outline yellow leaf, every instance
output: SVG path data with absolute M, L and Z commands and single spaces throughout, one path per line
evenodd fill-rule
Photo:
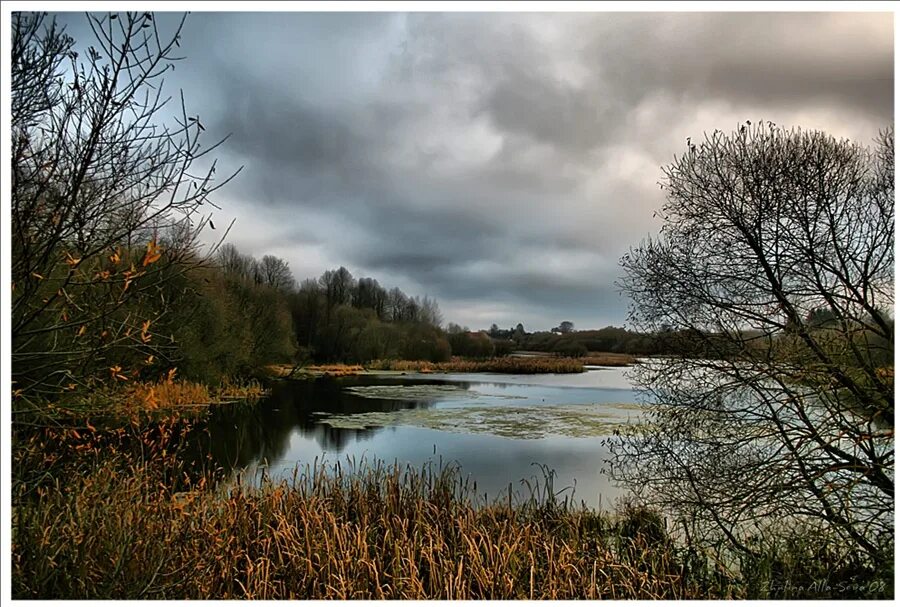
M 75 267 L 81 262 L 81 258 L 76 258 L 72 256 L 69 252 L 66 252 L 66 258 L 65 263 L 71 267 Z
M 144 257 L 141 265 L 146 266 L 159 260 L 161 256 L 161 251 L 157 244 L 155 240 L 152 240 L 147 243 L 147 249 Z
M 154 409 L 159 405 L 155 395 L 155 389 L 151 387 L 145 398 L 145 402 L 147 407 L 151 409 Z
M 149 333 L 149 329 L 151 322 L 152 321 L 148 320 L 142 323 L 141 337 L 142 343 L 148 343 L 152 337 Z
M 76 336 L 81 336 L 85 334 L 86 332 L 86 325 L 82 325 L 77 332 Z
M 44 280 L 44 277 L 41 275 L 35 272 L 32 272 L 32 276 L 40 280 Z
M 113 254 L 109 256 L 109 261 L 116 265 L 118 265 L 119 264 L 121 259 L 120 255 L 120 251 L 118 248 Z

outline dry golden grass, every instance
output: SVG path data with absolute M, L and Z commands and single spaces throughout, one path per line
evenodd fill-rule
M 428 373 L 433 372 L 442 372 L 446 373 L 489 372 L 517 374 L 564 373 L 581 373 L 584 369 L 581 359 L 553 357 L 500 357 L 484 360 L 474 360 L 455 358 L 447 362 L 434 363 L 428 361 L 384 360 L 374 361 L 366 366 L 371 369 Z
M 737 574 L 671 540 L 659 514 L 632 505 L 610 515 L 588 511 L 556 498 L 549 485 L 522 502 L 473 503 L 467 482 L 453 469 L 415 469 L 362 464 L 351 469 L 308 469 L 288 483 L 247 487 L 223 482 L 222 474 L 188 457 L 186 448 L 196 423 L 177 413 L 149 423 L 96 429 L 88 422 L 39 429 L 14 426 L 12 469 L 12 596 L 17 599 L 613 599 L 796 598 L 836 598 L 831 590 L 772 591 L 810 587 L 814 579 L 873 580 L 864 597 L 887 598 L 893 595 L 892 571 L 859 574 L 859 567 L 837 569 L 811 541 L 742 565 Z
M 365 370 L 361 365 L 333 364 L 327 365 L 314 365 L 306 368 L 307 371 L 315 375 L 338 376 L 356 375 Z
M 284 378 L 289 377 L 296 373 L 297 369 L 296 365 L 286 364 L 273 364 L 263 367 L 263 372 L 267 375 L 274 378 Z
M 291 365 L 271 365 L 265 368 L 272 377 L 285 378 L 293 375 L 308 376 L 346 376 L 359 374 L 369 370 L 397 371 L 426 373 L 454 373 L 487 372 L 518 374 L 564 373 L 582 373 L 585 365 L 618 366 L 628 366 L 637 362 L 634 357 L 626 354 L 606 353 L 592 353 L 588 356 L 580 358 L 569 358 L 550 356 L 512 357 L 499 357 L 481 360 L 468 359 L 457 357 L 445 362 L 435 362 L 420 360 L 375 360 L 363 366 L 346 364 L 313 365 L 296 370 Z
M 156 412 L 165 412 L 182 409 L 203 408 L 213 405 L 242 400 L 250 400 L 262 397 L 266 391 L 258 382 L 252 381 L 239 383 L 225 382 L 214 388 L 200 383 L 184 380 L 153 382 L 135 382 L 124 385 L 107 397 L 110 402 L 118 403 L 120 408 L 125 412 L 134 415 Z
M 599 352 L 591 352 L 587 355 L 578 359 L 585 365 L 610 366 L 630 366 L 636 363 L 637 359 L 633 356 L 628 354 Z
M 110 459 L 65 489 L 52 485 L 16 508 L 12 563 L 14 598 L 73 599 L 437 599 L 705 598 L 710 595 L 684 580 L 667 544 L 634 531 L 629 538 L 621 534 L 623 525 L 614 518 L 549 503 L 476 507 L 460 496 L 461 481 L 451 469 L 435 473 L 376 466 L 357 473 L 326 474 L 321 468 L 297 479 L 293 484 L 267 484 L 259 489 L 170 491 L 160 481 L 160 469 L 147 465 L 125 468 Z

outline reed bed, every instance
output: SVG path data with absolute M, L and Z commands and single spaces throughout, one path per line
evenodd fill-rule
M 304 368 L 304 371 L 315 375 L 336 376 L 356 375 L 365 371 L 364 367 L 360 365 L 336 364 L 328 365 L 315 365 Z
M 448 373 L 489 372 L 515 374 L 568 373 L 580 373 L 584 371 L 584 363 L 581 359 L 554 357 L 498 357 L 484 360 L 474 360 L 455 358 L 449 361 L 437 363 L 426 361 L 388 360 L 373 361 L 366 366 L 370 369 L 429 373 L 434 372 Z
M 308 470 L 288 483 L 264 483 L 261 487 L 171 491 L 160 482 L 158 466 L 125 467 L 109 459 L 80 481 L 69 486 L 52 485 L 15 509 L 12 567 L 13 597 L 54 599 L 446 599 L 697 598 L 712 596 L 684 578 L 673 554 L 653 526 L 622 534 L 627 518 L 602 515 L 544 499 L 477 506 L 465 498 L 466 484 L 452 467 L 435 471 L 376 465 L 348 472 L 320 467 Z
M 32 402 L 20 398 L 13 406 L 14 424 L 58 426 L 68 424 L 73 420 L 95 419 L 120 424 L 135 423 L 148 418 L 162 418 L 173 414 L 188 413 L 203 415 L 210 406 L 239 401 L 253 402 L 266 394 L 268 390 L 255 380 L 234 381 L 226 380 L 215 386 L 184 380 L 164 379 L 160 381 L 123 383 L 116 385 L 96 386 L 91 391 L 76 395 L 64 395 L 56 402 Z
M 629 354 L 598 352 L 591 352 L 587 355 L 578 359 L 585 365 L 608 366 L 618 367 L 621 366 L 629 366 L 633 365 L 638 361 L 635 357 Z
M 11 595 L 17 599 L 678 599 L 735 598 L 886 598 L 893 595 L 892 568 L 879 578 L 865 577 L 854 562 L 838 572 L 813 542 L 801 543 L 762 562 L 742 562 L 740 576 L 673 539 L 661 515 L 636 505 L 624 505 L 615 514 L 590 511 L 554 491 L 550 471 L 530 485 L 526 497 L 479 501 L 473 485 L 451 466 L 428 466 L 421 469 L 365 462 L 306 467 L 288 481 L 244 485 L 187 458 L 186 437 L 196 430 L 193 420 L 176 416 L 143 426 L 120 428 L 53 428 L 13 434 Z M 862 589 L 849 596 L 831 588 L 812 587 L 809 581 L 837 575 Z

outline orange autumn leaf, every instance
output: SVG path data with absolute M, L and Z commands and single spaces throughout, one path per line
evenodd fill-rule
M 142 323 L 141 337 L 141 341 L 146 344 L 150 341 L 152 337 L 149 332 L 149 328 L 151 323 L 150 319 Z
M 69 252 L 66 252 L 66 258 L 65 263 L 73 268 L 77 266 L 81 261 L 81 258 L 77 258 L 72 256 Z
M 141 265 L 146 266 L 153 263 L 157 261 L 161 258 L 161 249 L 157 245 L 156 240 L 152 240 L 147 243 L 147 249 L 144 257 Z
M 145 405 L 150 409 L 156 409 L 158 406 L 158 402 L 155 393 L 155 389 L 151 387 L 145 397 Z

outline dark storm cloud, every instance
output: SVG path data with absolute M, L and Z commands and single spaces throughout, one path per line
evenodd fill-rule
M 632 245 L 657 229 L 651 214 L 663 202 L 658 188 L 659 168 L 683 149 L 685 138 L 752 119 L 825 130 L 868 143 L 878 129 L 893 120 L 893 27 L 891 14 L 751 13 L 613 14 L 209 14 L 191 14 L 181 45 L 188 60 L 176 68 L 173 84 L 183 88 L 192 112 L 200 112 L 211 134 L 233 133 L 220 152 L 224 165 L 246 167 L 238 180 L 220 196 L 225 216 L 238 218 L 231 239 L 253 255 L 274 253 L 288 260 L 300 280 L 344 263 L 355 273 L 439 299 L 447 320 L 478 327 L 524 322 L 529 329 L 549 328 L 568 318 L 581 327 L 623 323 L 627 304 L 617 293 L 618 259 Z

